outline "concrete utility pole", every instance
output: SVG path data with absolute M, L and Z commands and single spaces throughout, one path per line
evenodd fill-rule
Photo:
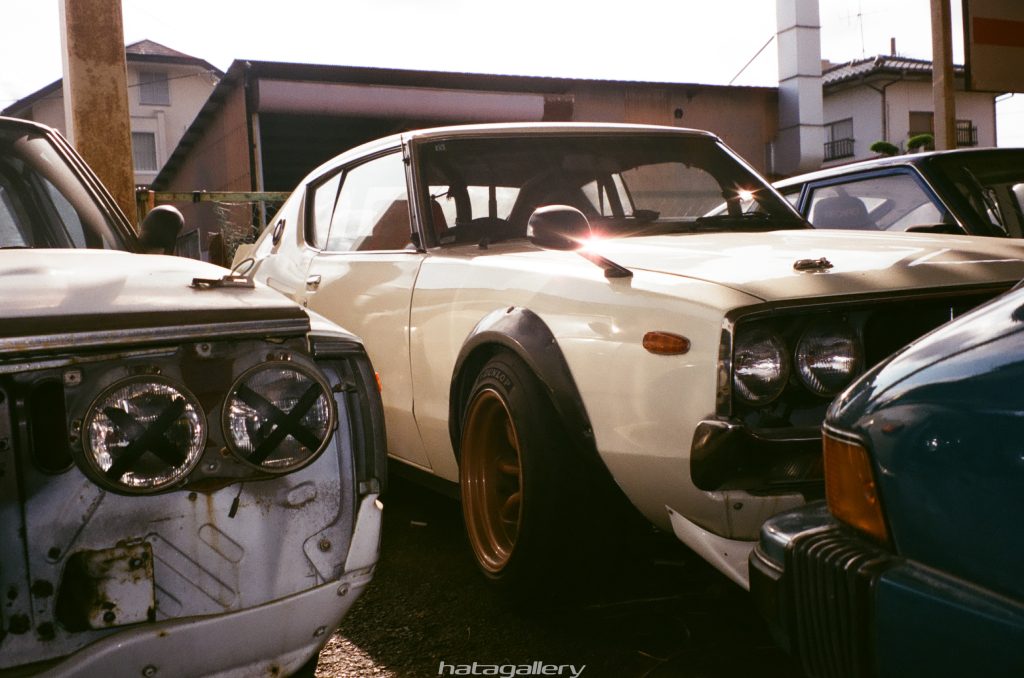
M 951 17 L 949 0 L 931 0 L 931 17 L 933 56 L 933 83 L 934 131 L 935 149 L 940 150 L 953 149 L 957 147 L 955 122 L 956 118 L 952 50 Z
M 59 0 L 62 29 L 65 116 L 69 140 L 100 177 L 131 221 L 135 223 L 134 178 L 132 162 L 130 120 L 121 0 Z

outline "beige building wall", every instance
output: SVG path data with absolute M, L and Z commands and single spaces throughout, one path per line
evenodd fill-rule
M 133 141 L 137 140 L 136 134 L 152 135 L 155 146 L 156 163 L 152 169 L 142 169 L 136 166 L 135 179 L 137 184 L 150 184 L 175 148 L 216 85 L 217 77 L 201 68 L 193 66 L 184 66 L 128 61 L 129 104 Z M 167 104 L 143 102 L 143 86 L 141 80 L 146 73 L 167 75 Z
M 770 146 L 777 133 L 778 115 L 777 90 L 773 88 L 746 88 L 667 84 L 661 87 L 647 83 L 631 85 L 597 83 L 592 85 L 582 84 L 574 88 L 574 120 L 584 122 L 617 122 L 665 125 L 705 130 L 717 135 L 761 173 L 770 172 Z

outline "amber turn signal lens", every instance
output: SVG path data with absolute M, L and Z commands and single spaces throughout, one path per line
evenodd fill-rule
M 660 355 L 678 355 L 687 353 L 690 348 L 690 341 L 685 337 L 673 333 L 658 331 L 653 331 L 645 334 L 643 338 L 643 347 L 649 352 Z
M 382 392 L 383 389 L 382 380 L 381 376 L 379 372 L 375 372 L 375 374 L 376 384 L 379 392 Z
M 841 521 L 883 542 L 888 542 L 889 538 L 868 452 L 860 445 L 833 437 L 827 433 L 823 437 L 824 461 L 827 503 L 832 514 Z

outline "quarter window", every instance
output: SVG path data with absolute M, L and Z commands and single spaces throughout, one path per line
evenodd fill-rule
M 347 170 L 341 177 L 341 187 L 334 205 L 325 249 L 332 251 L 400 250 L 411 247 L 411 231 L 404 163 L 400 154 L 392 153 Z M 316 200 L 314 209 L 321 210 Z

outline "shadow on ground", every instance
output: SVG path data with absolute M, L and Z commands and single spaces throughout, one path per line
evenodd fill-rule
M 653 534 L 638 535 L 608 568 L 595 568 L 583 576 L 594 578 L 572 602 L 539 605 L 511 599 L 488 584 L 474 567 L 462 531 L 459 504 L 396 477 L 386 498 L 382 558 L 371 586 L 354 606 L 319 658 L 317 677 L 419 678 L 438 675 L 442 660 L 447 665 L 527 665 L 532 663 L 585 665 L 584 678 L 728 678 L 755 675 L 762 678 L 801 676 L 793 661 L 775 647 L 745 593 L 671 538 Z

